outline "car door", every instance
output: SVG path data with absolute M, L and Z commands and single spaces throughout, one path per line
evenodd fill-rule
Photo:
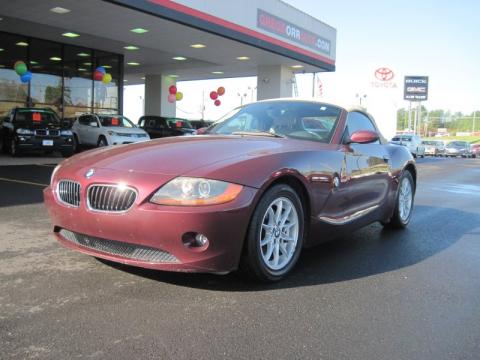
M 383 204 L 386 200 L 390 185 L 390 159 L 385 146 L 382 142 L 381 137 L 376 127 L 370 118 L 366 114 L 356 111 L 348 112 L 344 136 L 345 156 L 345 173 L 341 180 L 347 183 L 349 192 L 348 196 L 350 201 L 349 208 L 351 214 L 368 209 L 373 210 Z M 348 143 L 348 140 L 353 133 L 360 130 L 367 130 L 375 132 L 379 134 L 379 140 L 372 143 L 361 144 L 357 143 Z
M 100 122 L 97 116 L 95 115 L 89 115 L 88 118 L 88 124 L 86 128 L 86 137 L 89 145 L 97 145 L 98 139 L 102 131 Z M 92 124 L 96 124 L 93 127 Z
M 72 128 L 73 132 L 75 133 L 80 144 L 84 145 L 88 145 L 87 133 L 89 121 L 89 116 L 87 115 L 81 115 L 78 119 L 78 121 L 74 123 L 73 127 Z

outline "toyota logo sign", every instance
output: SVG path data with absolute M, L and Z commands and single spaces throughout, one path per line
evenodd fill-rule
M 378 80 L 383 81 L 389 81 L 393 79 L 394 77 L 394 73 L 391 69 L 384 67 L 382 67 L 375 70 L 375 76 Z

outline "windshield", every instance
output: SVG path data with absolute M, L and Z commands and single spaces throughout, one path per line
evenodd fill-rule
M 392 141 L 404 141 L 408 142 L 411 141 L 412 137 L 410 136 L 397 136 L 393 138 L 392 137 Z
M 440 143 L 436 141 L 423 141 L 422 144 L 427 145 L 440 145 Z
M 454 142 L 450 142 L 447 146 L 448 147 L 465 147 L 466 145 L 466 143 L 465 142 L 457 141 L 452 141 Z
M 191 124 L 188 120 L 184 119 L 173 118 L 169 118 L 168 120 L 167 118 L 167 123 L 170 128 L 180 128 L 193 129 L 192 125 Z
M 235 135 L 236 134 L 252 134 L 278 136 L 328 143 L 333 135 L 341 109 L 330 105 L 306 102 L 278 101 L 273 102 L 264 102 L 247 105 L 233 110 L 210 128 L 208 133 L 213 134 Z
M 46 126 L 60 126 L 60 120 L 57 115 L 53 112 L 48 110 L 34 109 L 18 109 L 16 112 L 14 122 L 20 126 L 29 126 L 33 125 Z
M 127 118 L 122 116 L 114 115 L 100 115 L 99 118 L 103 127 L 118 127 L 133 128 L 135 127 L 133 123 Z

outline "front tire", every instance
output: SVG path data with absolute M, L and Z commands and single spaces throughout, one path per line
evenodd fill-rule
M 415 188 L 413 178 L 410 172 L 405 170 L 400 178 L 395 203 L 395 207 L 393 215 L 390 221 L 381 223 L 386 227 L 398 229 L 407 227 L 410 221 L 413 208 Z
M 19 149 L 16 141 L 14 137 L 12 137 L 10 144 L 10 154 L 12 157 L 16 157 L 20 155 L 20 153 L 21 153 Z
M 269 189 L 262 197 L 255 210 L 249 227 L 240 265 L 241 270 L 256 280 L 264 282 L 274 282 L 283 279 L 294 267 L 299 257 L 303 245 L 305 221 L 304 212 L 299 196 L 291 187 L 285 184 L 278 184 Z
M 108 143 L 105 137 L 101 136 L 98 141 L 97 143 L 97 147 L 103 147 L 108 146 Z

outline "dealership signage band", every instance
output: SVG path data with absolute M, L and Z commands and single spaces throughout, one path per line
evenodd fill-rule
M 330 41 L 287 21 L 258 8 L 257 13 L 257 26 L 260 28 L 281 36 L 304 46 L 306 46 L 329 55 L 331 47 Z
M 404 87 L 404 99 L 411 101 L 424 101 L 428 99 L 428 76 L 405 76 Z

